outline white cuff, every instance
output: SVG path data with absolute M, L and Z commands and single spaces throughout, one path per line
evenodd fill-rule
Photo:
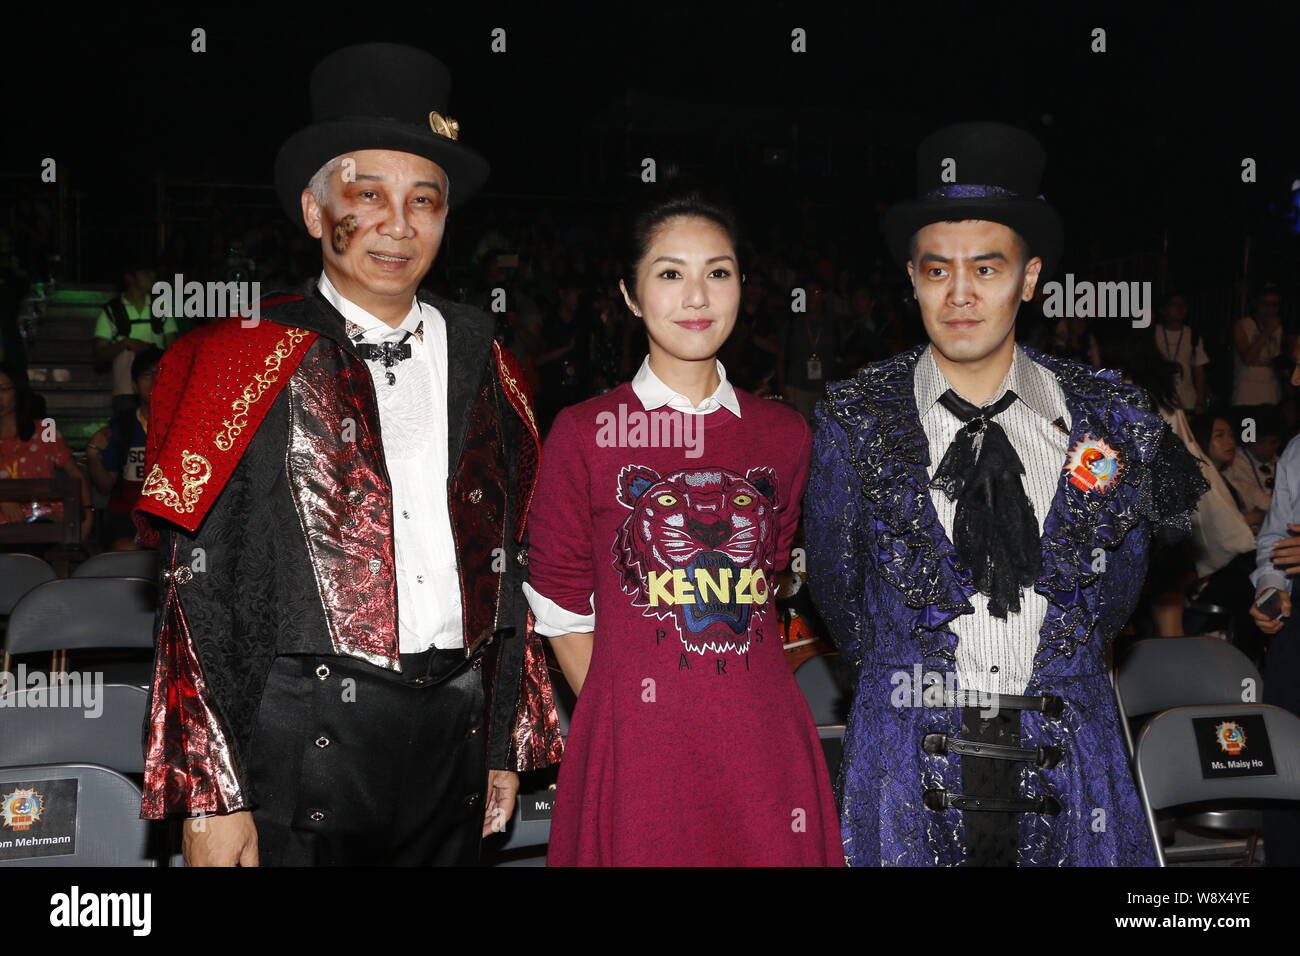
M 1269 568 L 1262 571 L 1258 571 L 1251 575 L 1255 588 L 1256 595 L 1265 588 L 1270 587 L 1276 588 L 1289 595 L 1291 591 L 1291 579 L 1284 573 L 1273 568 Z
M 564 608 L 537 592 L 528 582 L 523 582 L 523 590 L 535 619 L 535 632 L 544 636 L 553 637 L 571 633 L 589 633 L 594 631 L 595 616 L 594 609 L 594 591 L 591 597 L 592 614 L 578 614 Z

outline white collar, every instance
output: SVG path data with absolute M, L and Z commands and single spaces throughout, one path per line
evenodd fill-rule
M 697 407 L 685 396 L 675 391 L 662 381 L 650 368 L 648 354 L 630 384 L 646 411 L 650 411 L 665 405 L 688 414 L 706 414 L 724 407 L 737 417 L 741 417 L 741 409 L 734 388 L 728 380 L 722 362 L 715 360 L 720 382 L 715 392 Z
M 1068 419 L 1060 387 L 1051 372 L 1034 361 L 1016 343 L 1013 355 L 1013 361 L 998 390 L 984 405 L 992 405 L 1009 389 L 1015 391 L 1019 399 L 1049 422 L 1062 418 Z M 939 397 L 951 387 L 932 356 L 933 345 L 928 345 L 918 361 L 915 374 L 914 391 L 919 415 L 923 419 L 938 402 Z
M 401 339 L 409 330 L 413 337 L 423 340 L 421 302 L 413 296 L 411 310 L 396 329 L 340 294 L 322 270 L 318 286 L 323 296 L 345 318 L 347 335 L 351 339 L 364 338 L 373 342 L 379 342 L 385 339 Z

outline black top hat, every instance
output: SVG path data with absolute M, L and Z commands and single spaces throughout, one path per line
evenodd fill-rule
M 342 154 L 368 149 L 394 150 L 423 156 L 437 163 L 448 175 L 449 205 L 456 206 L 475 193 L 487 179 L 488 163 L 479 153 L 458 142 L 459 125 L 444 113 L 451 78 L 446 67 L 429 53 L 409 46 L 387 43 L 367 43 L 342 48 L 324 58 L 313 70 L 310 82 L 313 123 L 292 135 L 281 147 L 275 163 L 276 190 L 283 208 L 292 220 L 302 224 L 301 194 L 313 175 L 328 161 Z
M 1042 258 L 1040 278 L 1046 278 L 1058 263 L 1063 240 L 1063 226 L 1057 213 L 1038 192 L 1045 163 L 1044 149 L 1034 136 L 1013 126 L 992 122 L 969 122 L 947 126 L 929 135 L 917 149 L 917 201 L 901 202 L 888 209 L 882 225 L 891 252 L 902 265 L 910 259 L 910 239 L 920 228 L 937 221 L 983 220 L 1001 223 L 1015 230 L 1026 241 L 1031 255 Z M 954 182 L 943 181 L 946 168 L 952 168 Z

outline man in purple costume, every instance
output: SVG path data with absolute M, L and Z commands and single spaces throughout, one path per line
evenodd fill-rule
M 1109 647 L 1139 598 L 1153 535 L 1184 535 L 1205 484 L 1192 457 L 1141 392 L 1114 372 L 1052 357 L 1015 343 L 1016 312 L 1057 264 L 1064 234 L 1058 215 L 1038 193 L 1045 153 L 1034 136 L 998 123 L 962 123 L 931 134 L 918 148 L 918 200 L 892 207 L 883 226 L 892 251 L 908 270 L 930 343 L 862 369 L 854 379 L 831 383 L 817 410 L 812 474 L 805 500 L 810 581 L 819 609 L 857 676 L 837 788 L 846 858 L 850 865 L 1152 865 L 1154 854 L 1126 757 L 1108 671 Z

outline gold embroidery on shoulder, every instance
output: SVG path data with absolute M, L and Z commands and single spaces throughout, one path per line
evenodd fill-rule
M 218 432 L 213 440 L 219 450 L 230 450 L 233 446 L 233 441 L 243 430 L 247 423 L 249 408 L 259 400 L 271 385 L 277 381 L 282 362 L 290 356 L 296 347 L 310 332 L 302 329 L 290 329 L 265 359 L 265 372 L 254 375 L 254 380 L 244 388 L 242 394 L 232 403 L 233 417 L 222 421 L 223 429 Z
M 531 431 L 536 435 L 537 429 L 533 411 L 526 396 L 520 388 L 516 379 L 511 375 L 504 359 L 501 344 L 494 339 L 493 346 L 501 379 L 508 389 L 518 400 L 518 405 L 522 406 L 527 418 Z
M 156 461 L 142 487 L 141 494 L 155 498 L 174 511 L 186 513 L 192 513 L 204 486 L 210 480 L 212 469 L 209 460 L 198 454 L 185 449 L 182 453 L 182 488 L 178 494 L 163 473 L 161 466 Z

